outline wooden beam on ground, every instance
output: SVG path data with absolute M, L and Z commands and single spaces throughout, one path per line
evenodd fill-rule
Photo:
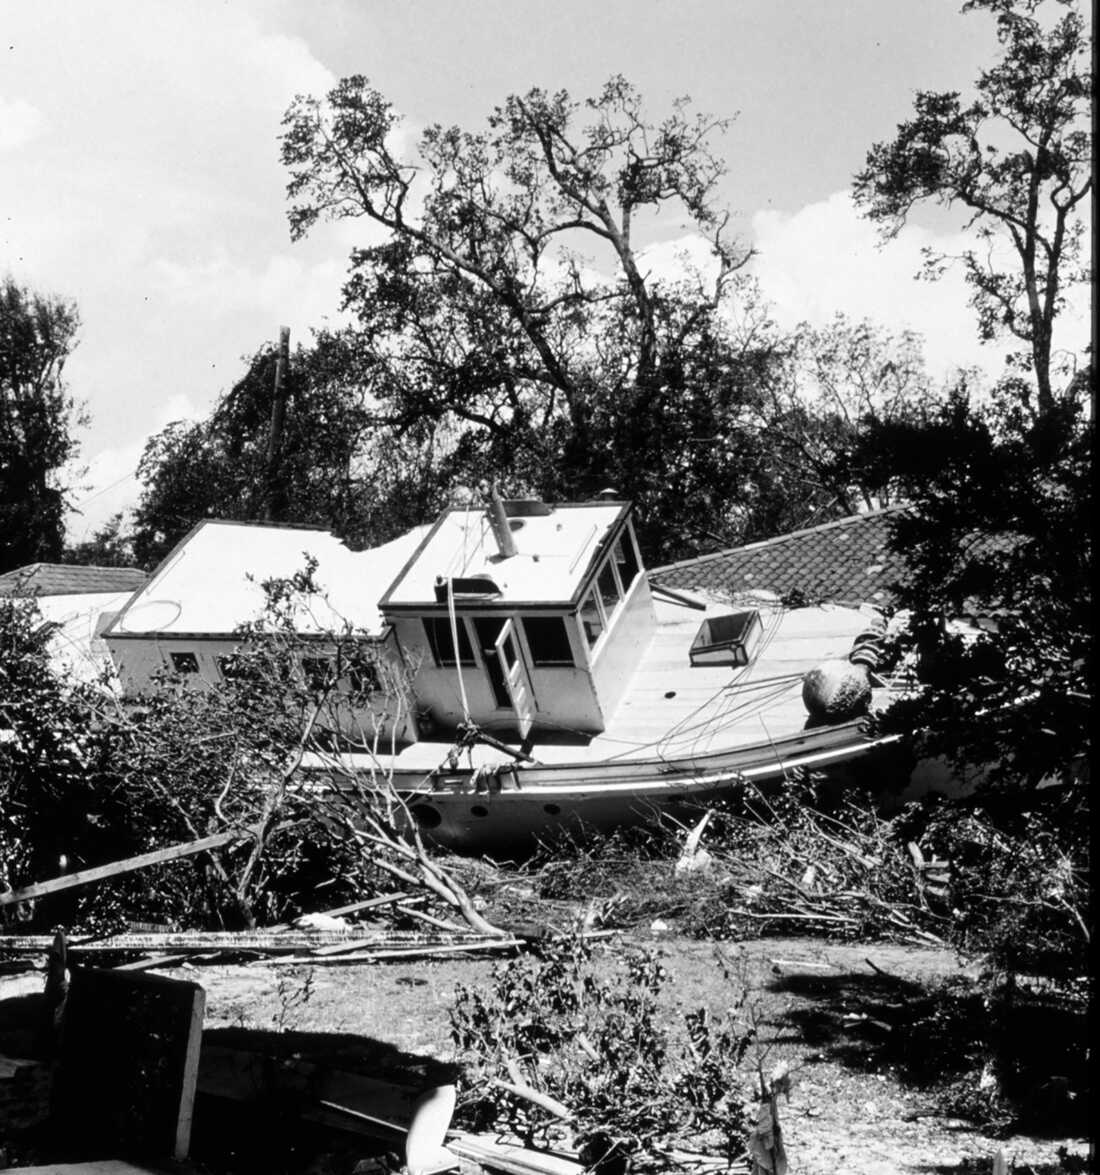
M 147 934 L 123 933 L 85 941 L 68 939 L 68 948 L 79 954 L 128 951 L 145 955 L 203 953 L 293 953 L 331 946 L 360 950 L 420 948 L 427 946 L 460 947 L 468 942 L 481 943 L 488 936 L 472 933 L 462 934 L 437 932 L 391 931 L 362 928 L 349 928 L 338 930 L 298 929 L 286 932 L 256 931 L 183 931 Z M 0 935 L 0 953 L 43 953 L 55 940 L 51 935 Z
M 518 949 L 526 945 L 521 939 L 492 939 L 466 942 L 458 941 L 448 944 L 418 946 L 414 944 L 400 948 L 377 949 L 363 952 L 321 955 L 315 954 L 274 957 L 270 961 L 272 965 L 302 964 L 319 965 L 332 965 L 345 963 L 376 962 L 390 959 L 417 958 L 434 955 L 453 955 L 476 951 L 491 950 Z
M 251 831 L 233 830 L 157 850 L 127 859 L 87 869 L 4 893 L 0 893 L 0 907 L 16 904 L 91 883 L 108 879 L 156 865 L 191 856 L 201 852 L 221 848 L 236 842 L 251 839 Z

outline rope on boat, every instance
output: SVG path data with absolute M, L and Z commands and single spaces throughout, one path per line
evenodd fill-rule
M 448 609 L 462 709 L 465 724 L 469 725 L 471 721 L 461 661 L 461 655 L 458 637 L 458 627 L 454 599 L 454 577 L 448 577 Z

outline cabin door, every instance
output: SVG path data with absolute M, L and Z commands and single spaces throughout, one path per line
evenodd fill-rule
M 504 672 L 506 684 L 516 716 L 520 737 L 526 738 L 533 724 L 535 708 L 534 696 L 528 671 L 516 636 L 514 620 L 509 619 L 503 625 L 496 639 L 494 647 Z

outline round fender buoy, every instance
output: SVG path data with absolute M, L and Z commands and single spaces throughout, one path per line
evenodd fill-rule
M 833 722 L 846 720 L 865 712 L 871 700 L 871 687 L 866 666 L 837 659 L 823 662 L 807 673 L 803 679 L 802 696 L 805 707 L 812 718 L 823 721 Z

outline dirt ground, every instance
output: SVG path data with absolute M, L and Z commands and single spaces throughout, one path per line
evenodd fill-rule
M 723 949 L 727 961 L 740 955 L 739 972 L 751 988 L 768 1067 L 785 1060 L 795 1072 L 789 1101 L 780 1110 L 791 1175 L 893 1175 L 897 1173 L 948 1175 L 993 1171 L 994 1156 L 1001 1150 L 1012 1171 L 1053 1173 L 1062 1169 L 1056 1159 L 1060 1146 L 1076 1157 L 1089 1153 L 1085 1138 L 988 1137 L 964 1121 L 937 1116 L 927 1091 L 912 1081 L 890 1046 L 889 1008 L 897 1009 L 917 983 L 961 973 L 959 963 L 950 951 L 890 945 L 838 945 L 813 939 L 764 939 Z M 200 982 L 207 991 L 207 1024 L 210 1029 L 246 1028 L 294 1033 L 306 1049 L 320 1039 L 312 1034 L 371 1038 L 403 1054 L 445 1062 L 452 1060 L 448 1016 L 456 985 L 485 983 L 495 962 L 486 956 L 323 967 L 277 966 L 268 961 L 236 966 L 204 966 L 172 971 Z M 603 950 L 617 951 L 639 943 L 659 952 L 673 979 L 666 986 L 667 1015 L 701 1006 L 723 1011 L 732 994 L 709 944 L 646 933 L 608 941 Z

